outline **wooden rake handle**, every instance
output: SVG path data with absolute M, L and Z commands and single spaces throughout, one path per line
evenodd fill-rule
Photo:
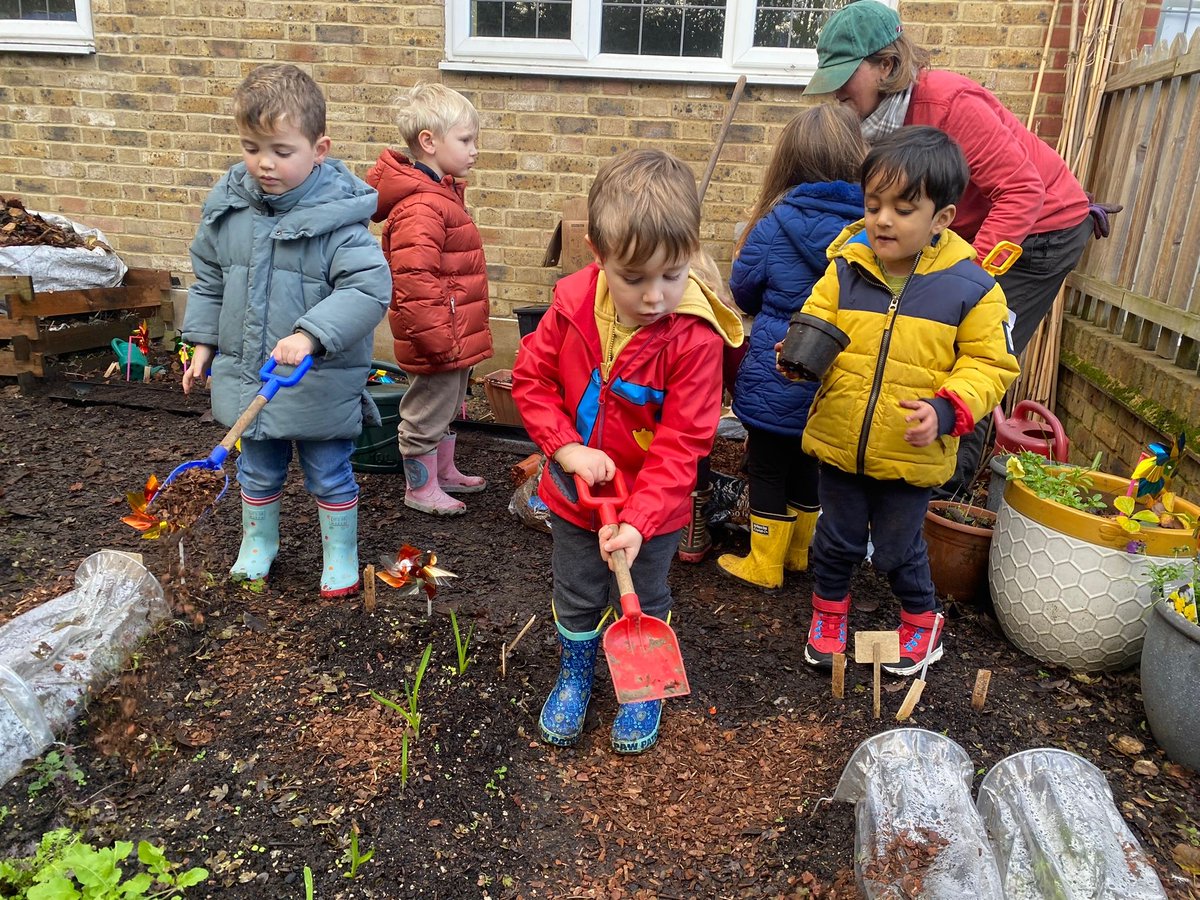
M 746 75 L 741 75 L 738 80 L 732 92 L 726 115 L 698 189 L 698 198 L 702 203 L 713 174 L 739 102 L 746 85 Z

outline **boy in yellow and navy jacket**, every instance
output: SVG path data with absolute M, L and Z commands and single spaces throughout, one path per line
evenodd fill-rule
M 954 472 L 958 442 L 997 403 L 1019 372 L 1008 331 L 1008 312 L 1002 289 L 977 263 L 973 247 L 948 228 L 970 173 L 959 146 L 940 130 L 923 126 L 903 128 L 875 144 L 862 165 L 865 219 L 847 227 L 826 251 L 831 263 L 800 312 L 831 322 L 851 337 L 822 380 L 804 432 L 803 450 L 820 460 L 820 515 L 814 540 L 811 564 L 814 577 L 813 613 L 804 658 L 813 665 L 830 666 L 834 652 L 846 652 L 850 577 L 867 554 L 868 537 L 873 545 L 872 564 L 886 575 L 900 603 L 901 662 L 883 667 L 903 676 L 942 656 L 941 634 L 930 640 L 939 607 L 930 575 L 922 524 L 932 491 Z

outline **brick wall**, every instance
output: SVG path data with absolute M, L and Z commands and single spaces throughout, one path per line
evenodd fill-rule
M 1060 367 L 1055 411 L 1071 441 L 1071 462 L 1088 465 L 1099 451 L 1102 455 L 1100 468 L 1107 472 L 1127 476 L 1139 459 L 1141 450 L 1186 426 L 1191 437 L 1200 418 L 1200 378 L 1085 321 L 1068 317 L 1063 321 Z M 1194 446 L 1183 460 L 1176 478 L 1175 491 L 1194 502 L 1200 497 L 1200 460 Z
M 442 3 L 400 0 L 388 4 L 203 0 L 181 5 L 168 0 L 94 0 L 93 15 L 98 53 L 87 56 L 0 54 L 0 193 L 17 193 L 33 208 L 59 212 L 102 229 L 130 265 L 161 267 L 189 280 L 188 247 L 205 193 L 222 171 L 239 158 L 228 99 L 237 83 L 253 66 L 269 61 L 291 61 L 310 71 L 327 93 L 334 153 L 361 175 L 394 137 L 389 106 L 397 88 L 422 80 L 441 80 L 469 95 L 482 114 L 482 151 L 467 198 L 485 237 L 496 315 L 506 315 L 515 306 L 547 300 L 556 272 L 540 267 L 543 251 L 566 197 L 585 192 L 600 161 L 629 146 L 655 146 L 671 150 L 702 172 L 726 109 L 729 87 L 721 85 L 438 73 L 444 39 Z M 934 50 L 934 65 L 960 70 L 994 90 L 1023 121 L 1029 109 L 1052 1 L 1010 0 L 1003 2 L 901 2 L 901 12 L 912 38 Z M 784 122 L 804 103 L 797 88 L 751 86 L 745 94 L 706 198 L 703 241 L 723 267 L 728 266 L 735 226 L 752 202 L 770 149 Z M 1049 60 L 1035 122 L 1039 133 L 1053 141 L 1062 100 L 1062 55 Z

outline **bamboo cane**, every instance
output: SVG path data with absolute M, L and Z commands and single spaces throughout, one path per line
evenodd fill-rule
M 1048 59 L 1051 42 L 1058 16 L 1061 0 L 1054 0 L 1054 3 L 1048 25 L 1040 63 L 1034 86 L 1030 107 L 1025 125 L 1027 129 L 1032 129 Z

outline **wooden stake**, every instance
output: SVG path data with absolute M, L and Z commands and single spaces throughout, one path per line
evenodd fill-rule
M 855 663 L 871 662 L 873 673 L 873 712 L 876 719 L 881 717 L 881 664 L 900 662 L 899 634 L 895 631 L 884 631 L 866 632 L 860 631 L 855 633 Z
M 502 644 L 501 653 L 501 670 L 502 678 L 506 677 L 506 663 L 507 657 L 519 642 L 529 630 L 536 620 L 536 614 L 530 616 L 530 618 L 513 640 L 512 642 L 506 645 Z
M 363 571 L 363 597 L 365 610 L 368 612 L 374 612 L 376 607 L 376 596 L 375 579 L 376 573 L 374 565 L 368 564 Z
M 990 684 L 991 674 L 991 670 L 985 669 L 978 669 L 971 701 L 971 708 L 976 711 L 981 711 L 985 705 Z
M 925 680 L 929 663 L 930 654 L 937 644 L 937 640 L 942 628 L 943 614 L 937 613 L 931 633 L 925 658 L 922 663 L 920 673 L 911 685 L 896 716 L 896 721 L 903 721 L 910 717 L 919 702 L 926 684 Z
M 844 699 L 844 681 L 846 662 L 846 657 L 844 653 L 834 653 L 832 659 L 833 664 L 832 675 L 832 696 L 836 699 Z
M 106 379 L 120 373 L 121 368 L 119 362 L 112 362 L 105 372 L 103 377 Z

